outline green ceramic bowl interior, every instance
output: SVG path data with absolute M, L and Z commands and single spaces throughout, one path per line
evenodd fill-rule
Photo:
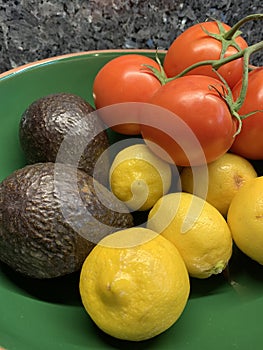
M 192 279 L 190 299 L 182 315 L 175 325 L 161 335 L 151 340 L 135 344 L 131 342 L 120 341 L 104 334 L 94 325 L 82 306 L 78 289 L 79 273 L 52 280 L 36 280 L 24 277 L 16 273 L 0 262 L 0 346 L 10 350 L 48 350 L 133 349 L 175 349 L 179 350 L 214 349 L 261 349 L 263 337 L 262 327 L 263 299 L 263 268 L 236 250 L 231 260 L 228 273 L 202 280 Z M 18 126 L 21 115 L 28 105 L 37 98 L 54 92 L 69 92 L 78 94 L 92 103 L 92 86 L 95 75 L 105 63 L 116 56 L 130 52 L 109 51 L 76 55 L 43 62 L 0 77 L 0 180 L 4 178 L 14 170 L 23 166 L 25 162 L 18 140 Z M 155 52 L 139 51 L 140 53 L 154 58 Z

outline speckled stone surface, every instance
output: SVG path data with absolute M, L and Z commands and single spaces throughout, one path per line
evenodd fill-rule
M 193 0 L 182 1 L 178 0 L 85 0 L 23 0 L 19 1 L 9 0 L 0 0 L 0 72 L 37 60 L 63 54 L 89 50 L 121 48 L 162 48 L 167 49 L 176 36 L 194 23 L 203 21 L 210 17 L 218 19 L 232 25 L 247 14 L 263 13 L 263 6 L 261 1 L 249 0 L 222 0 L 218 1 L 212 0 L 201 1 Z M 262 35 L 263 21 L 256 21 L 246 24 L 242 29 L 243 35 L 251 44 L 263 39 Z M 262 51 L 252 57 L 253 63 L 262 65 Z

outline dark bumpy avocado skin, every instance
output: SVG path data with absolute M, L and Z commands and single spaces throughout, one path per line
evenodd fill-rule
M 95 245 L 103 236 L 119 229 L 133 226 L 133 217 L 122 204 L 102 185 L 97 182 L 85 172 L 73 168 L 72 166 L 47 162 L 30 165 L 16 171 L 5 179 L 0 185 L 0 259 L 18 272 L 36 278 L 52 278 L 71 273 L 80 269 L 84 260 Z M 82 205 L 78 202 L 81 197 Z M 99 199 L 103 199 L 103 205 Z M 93 214 L 87 216 L 87 212 Z M 85 239 L 84 234 L 89 240 Z
M 30 164 L 41 162 L 55 162 L 60 146 L 66 135 L 70 135 L 68 140 L 68 144 L 64 144 L 63 155 L 62 163 L 75 164 L 79 150 L 85 149 L 79 161 L 78 167 L 93 177 L 93 170 L 97 160 L 101 155 L 109 146 L 108 138 L 102 122 L 96 115 L 92 106 L 79 96 L 69 93 L 57 93 L 45 96 L 33 102 L 27 109 L 22 116 L 19 128 L 19 133 L 20 143 L 26 157 L 27 163 Z M 107 165 L 105 160 L 100 164 L 101 174 L 96 174 L 99 176 L 107 171 Z M 105 181 L 99 178 L 100 183 L 105 183 Z

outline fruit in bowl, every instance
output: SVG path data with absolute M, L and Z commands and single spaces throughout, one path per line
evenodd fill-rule
M 229 260 L 228 273 L 220 273 L 226 262 L 218 269 L 212 269 L 218 274 L 205 280 L 191 279 L 191 288 L 188 305 L 184 310 L 185 302 L 188 297 L 188 283 L 182 259 L 178 259 L 184 276 L 185 286 L 182 295 L 181 303 L 173 299 L 172 305 L 181 305 L 179 312 L 180 318 L 171 317 L 168 331 L 164 332 L 166 326 L 160 327 L 161 335 L 137 346 L 159 348 L 185 344 L 191 349 L 195 349 L 197 344 L 206 350 L 208 343 L 217 346 L 216 342 L 218 329 L 225 324 L 224 319 L 233 320 L 230 326 L 224 326 L 224 338 L 220 346 L 228 347 L 233 338 L 239 340 L 242 346 L 250 342 L 242 330 L 242 316 L 244 311 L 251 316 L 251 337 L 258 340 L 261 335 L 257 333 L 258 311 L 262 306 L 262 270 L 239 251 Z M 72 275 L 61 278 L 41 281 L 22 276 L 1 263 L 0 286 L 1 299 L 5 301 L 0 318 L 1 329 L 0 333 L 3 346 L 9 348 L 15 341 L 12 336 L 15 324 L 18 331 L 17 336 L 23 333 L 23 341 L 19 343 L 19 348 L 39 347 L 39 341 L 43 348 L 56 349 L 61 343 L 64 349 L 71 349 L 73 344 L 78 349 L 106 348 L 128 346 L 128 343 L 110 337 L 96 328 L 89 316 L 85 313 L 78 292 L 73 302 L 66 298 Z M 156 54 L 154 51 L 118 51 L 90 52 L 68 55 L 42 61 L 5 73 L 0 77 L 1 115 L 0 141 L 1 179 L 4 184 L 9 175 L 25 167 L 27 160 L 20 143 L 19 134 L 19 123 L 24 112 L 35 101 L 51 94 L 64 93 L 74 94 L 82 98 L 94 108 L 93 84 L 100 69 L 116 57 L 125 56 L 136 53 L 154 59 Z M 129 310 L 136 310 L 135 316 L 139 316 L 143 328 L 143 319 L 152 324 L 148 317 L 147 309 L 143 309 L 147 303 L 134 305 L 129 304 L 129 294 L 114 295 L 122 285 L 135 285 L 137 268 L 142 278 L 144 273 L 135 259 L 131 273 L 133 280 L 129 280 L 129 268 L 122 279 L 111 281 L 111 284 L 102 285 L 100 281 L 108 281 L 112 276 L 104 272 L 102 278 L 93 280 L 95 286 L 100 285 L 95 291 L 100 295 L 99 303 L 105 303 L 101 310 L 110 310 L 112 300 L 119 305 L 113 310 L 118 321 L 118 309 L 122 311 L 123 318 Z M 124 134 L 117 133 L 105 127 L 110 144 L 110 158 L 117 153 L 113 145 L 123 147 L 122 141 L 128 139 Z M 163 286 L 162 295 L 158 294 L 160 305 L 165 304 L 165 284 L 173 288 L 174 283 L 169 284 L 169 277 L 161 285 L 159 280 L 152 278 L 146 280 L 158 284 L 159 289 Z M 251 298 L 247 304 L 241 304 L 239 292 L 243 285 L 249 289 L 256 298 Z M 115 271 L 114 264 L 122 266 L 121 251 L 113 251 L 120 257 L 118 261 L 114 260 L 115 254 L 111 254 L 111 271 Z M 151 284 L 145 288 L 140 278 L 142 297 L 146 293 L 154 299 Z M 89 299 L 86 304 L 93 313 L 99 312 Z M 79 270 L 72 286 L 74 291 L 78 290 Z M 121 339 L 128 339 L 122 330 L 111 334 L 121 334 Z M 152 308 L 150 315 L 154 314 L 158 325 L 158 312 Z M 159 52 L 159 57 L 162 62 L 166 52 Z M 135 142 L 142 141 L 141 136 L 134 135 Z M 152 266 L 146 264 L 148 278 Z M 95 257 L 100 250 L 98 247 L 90 258 Z M 29 319 L 32 327 L 28 328 L 25 319 Z M 145 225 L 145 216 L 139 226 Z M 48 315 L 39 320 L 39 314 Z M 107 270 L 107 261 L 102 264 Z M 168 311 L 173 314 L 176 307 Z M 84 191 L 88 192 L 90 188 L 84 187 Z M 131 309 L 124 309 L 127 303 Z M 146 339 L 142 336 L 133 339 Z M 171 248 L 171 243 L 164 243 Z M 103 330 L 110 329 L 104 325 Z M 84 293 L 87 298 L 93 297 Z M 217 94 L 213 89 L 213 97 Z M 15 95 L 16 103 L 12 103 Z M 13 190 L 12 197 L 17 194 Z M 174 277 L 170 282 L 177 281 Z M 21 202 L 26 197 L 22 195 Z M 241 271 L 236 267 L 242 266 Z M 235 124 L 231 131 L 235 131 Z M 127 255 L 131 251 L 126 249 Z M 169 264 L 173 261 L 169 257 Z M 47 300 L 47 293 L 51 294 Z M 118 327 L 118 323 L 111 326 Z M 189 340 L 189 333 L 193 334 Z M 45 328 L 45 337 L 42 331 Z M 172 185 L 170 191 L 175 189 Z M 141 251 L 147 250 L 142 247 Z M 165 238 L 161 237 L 163 243 Z M 6 198 L 1 198 L 1 202 Z M 19 265 L 19 255 L 17 261 Z
M 9 331 L 15 322 L 18 328 L 22 329 L 25 338 L 24 343 L 19 345 L 21 349 L 28 347 L 32 334 L 19 319 L 16 314 L 22 311 L 18 308 L 12 312 L 7 312 L 15 301 L 8 292 L 21 286 L 21 293 L 16 294 L 21 305 L 29 300 L 25 296 L 39 289 L 43 290 L 42 298 L 46 299 L 51 285 L 52 295 L 67 294 L 65 286 L 77 275 L 84 258 L 103 235 L 98 224 L 91 223 L 92 232 L 88 231 L 89 239 L 99 229 L 97 239 L 88 244 L 85 234 L 77 232 L 81 225 L 79 202 L 70 202 L 76 190 L 81 189 L 81 204 L 93 209 L 95 218 L 105 220 L 104 224 L 110 223 L 115 230 L 133 225 L 132 214 L 124 209 L 124 204 L 119 200 L 114 208 L 114 197 L 106 198 L 104 191 L 110 192 L 104 184 L 101 197 L 96 199 L 100 187 L 93 178 L 94 163 L 89 174 L 84 173 L 85 169 L 76 169 L 70 165 L 62 165 L 52 154 L 52 149 L 45 153 L 48 157 L 44 158 L 37 148 L 42 143 L 47 150 L 49 138 L 43 139 L 51 129 L 50 125 L 45 124 L 37 106 L 35 110 L 30 109 L 48 96 L 76 96 L 94 108 L 92 85 L 97 72 L 106 62 L 116 57 L 133 53 L 134 51 L 115 51 L 110 52 L 90 52 L 63 56 L 38 62 L 4 73 L 0 78 L 0 88 L 3 98 L 1 102 L 1 193 L 1 241 L 0 245 L 1 256 L 0 293 L 6 300 L 6 309 L 2 314 L 9 314 L 11 323 L 5 321 L 4 334 L 0 336 L 4 346 L 9 346 Z M 66 324 L 76 311 L 68 309 L 66 296 L 61 297 L 64 301 L 64 306 L 54 305 L 54 301 L 46 304 L 49 320 L 33 327 L 37 336 L 34 341 L 38 342 L 42 327 L 48 332 L 58 331 L 55 325 L 51 327 L 57 311 L 62 312 L 62 327 L 67 328 Z M 174 305 L 178 305 L 178 311 L 171 317 L 167 314 L 167 325 L 160 326 L 160 332 L 171 326 L 183 311 L 189 293 L 188 276 L 182 258 L 175 252 L 175 256 L 180 262 L 180 268 L 185 281 L 185 287 L 181 290 L 182 299 L 181 304 L 171 295 Z M 90 332 L 98 346 L 104 339 L 103 335 L 97 339 L 96 332 L 92 332 L 91 320 L 85 319 L 83 324 L 86 329 L 77 341 L 77 330 L 65 343 L 65 349 L 74 340 L 80 347 L 81 337 L 85 343 Z M 32 308 L 27 308 L 27 316 L 34 322 L 39 312 L 39 297 L 31 298 Z M 110 144 L 114 144 L 123 139 L 121 135 L 106 129 L 98 128 L 105 133 Z M 81 319 L 83 307 L 77 297 L 75 301 L 78 305 L 75 321 Z M 77 188 L 71 189 L 70 177 L 74 178 L 75 170 L 79 181 Z M 45 337 L 42 343 L 44 347 L 57 348 L 56 343 L 50 345 L 51 337 Z M 137 52 L 153 59 L 155 53 L 151 51 Z M 74 210 L 77 217 L 78 228 L 71 225 Z M 103 208 L 106 204 L 112 207 L 112 212 L 105 213 Z M 16 104 L 12 103 L 14 91 L 19 91 L 16 100 Z M 64 190 L 64 207 L 58 200 Z M 105 138 L 102 143 L 103 149 L 100 156 L 107 150 Z M 67 177 L 61 178 L 64 173 L 61 169 L 68 168 Z M 79 284 L 75 283 L 71 288 L 77 291 Z M 164 165 L 170 177 L 169 165 Z M 172 252 L 177 251 L 167 242 Z M 113 222 L 118 215 L 120 220 L 115 222 L 115 227 Z M 158 324 L 158 312 L 154 312 Z M 72 191 L 66 194 L 65 188 Z M 70 210 L 69 217 L 64 214 Z M 176 264 L 170 258 L 172 266 Z M 67 182 L 68 188 L 62 184 Z

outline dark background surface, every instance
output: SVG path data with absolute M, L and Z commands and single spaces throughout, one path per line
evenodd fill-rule
M 126 48 L 167 49 L 176 36 L 193 24 L 204 21 L 208 18 L 212 17 L 231 25 L 250 13 L 263 13 L 262 1 L 236 0 L 205 1 L 189 0 L 185 1 L 175 0 L 153 0 L 149 1 L 135 0 L 50 0 L 24 0 L 20 1 L 0 0 L 0 73 L 17 66 L 30 62 L 45 58 L 68 53 L 91 50 Z M 242 27 L 243 35 L 250 45 L 263 39 L 262 31 L 263 25 L 262 20 L 248 23 Z M 262 52 L 252 55 L 252 64 L 263 64 Z

